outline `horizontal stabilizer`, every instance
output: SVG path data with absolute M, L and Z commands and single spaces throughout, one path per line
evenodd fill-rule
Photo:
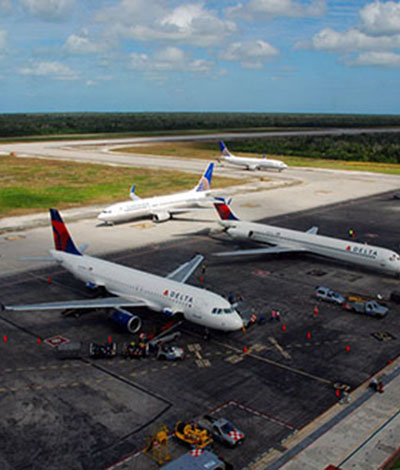
M 272 254 L 306 251 L 302 249 L 297 249 L 285 247 L 281 247 L 277 246 L 278 247 L 260 248 L 244 250 L 239 250 L 231 252 L 227 252 L 215 253 L 212 255 L 217 256 L 247 256 L 251 255 Z
M 319 228 L 316 226 L 311 227 L 308 231 L 307 229 L 306 233 L 315 235 L 316 234 L 318 233 Z
M 204 259 L 203 255 L 198 254 L 189 261 L 185 263 L 180 266 L 175 270 L 165 277 L 178 282 L 185 283 L 186 281 L 197 268 Z
M 57 262 L 57 260 L 55 258 L 51 257 L 20 257 L 19 260 L 24 261 L 44 261 L 53 262 Z
M 22 305 L 2 306 L 2 310 L 17 311 L 53 310 L 76 309 L 112 308 L 123 307 L 141 307 L 146 305 L 143 301 L 137 300 L 128 300 L 121 297 L 110 297 L 108 298 L 88 299 L 68 301 L 64 301 L 45 303 Z

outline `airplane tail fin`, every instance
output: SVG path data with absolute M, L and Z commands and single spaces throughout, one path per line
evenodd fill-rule
M 56 250 L 66 252 L 72 254 L 82 256 L 81 252 L 77 249 L 59 213 L 57 209 L 50 209 L 51 220 L 53 232 L 55 246 Z
M 207 191 L 211 189 L 211 183 L 213 172 L 214 167 L 214 163 L 209 163 L 209 164 L 206 169 L 199 181 L 198 185 L 193 189 L 198 192 Z
M 222 157 L 231 156 L 231 155 L 228 149 L 223 141 L 222 140 L 218 143 L 220 144 L 221 155 Z
M 130 192 L 130 198 L 133 200 L 140 199 L 140 197 L 135 194 L 135 185 L 132 185 Z
M 230 201 L 226 201 L 225 198 L 221 198 L 217 197 L 215 199 L 214 205 L 219 215 L 222 220 L 239 220 L 239 219 L 230 208 Z

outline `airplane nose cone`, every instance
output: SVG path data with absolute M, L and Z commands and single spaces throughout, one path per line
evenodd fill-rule
M 231 323 L 232 329 L 232 331 L 234 331 L 242 329 L 244 325 L 242 317 L 237 313 L 235 313 Z
M 97 216 L 97 220 L 98 219 L 102 221 L 106 220 L 105 219 L 105 214 L 101 213 Z

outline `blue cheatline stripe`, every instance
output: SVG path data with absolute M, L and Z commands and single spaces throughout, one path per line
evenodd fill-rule
M 349 415 L 375 394 L 376 392 L 368 388 L 360 397 L 326 423 L 291 449 L 284 453 L 285 454 L 275 462 L 264 469 L 266 470 L 279 470 L 284 465 L 291 460 L 325 433 Z M 397 368 L 382 380 L 385 385 L 400 375 L 400 367 Z

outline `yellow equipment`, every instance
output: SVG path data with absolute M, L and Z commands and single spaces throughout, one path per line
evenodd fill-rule
M 207 430 L 199 428 L 196 424 L 192 423 L 185 423 L 181 421 L 177 421 L 175 428 L 175 434 L 178 439 L 186 443 L 197 447 L 203 449 L 209 445 L 212 444 L 213 440 L 211 434 Z
M 171 460 L 168 443 L 168 429 L 164 424 L 153 430 L 152 436 L 148 439 L 144 452 L 146 454 L 159 464 L 157 465 L 162 465 L 167 461 Z

